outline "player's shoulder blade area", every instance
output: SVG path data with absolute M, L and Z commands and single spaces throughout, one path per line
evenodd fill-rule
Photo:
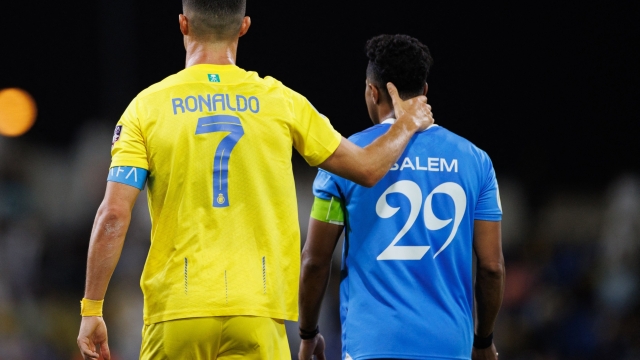
M 438 126 L 434 129 L 437 130 L 438 134 L 445 137 L 450 141 L 455 142 L 462 144 L 468 144 L 472 146 L 475 146 L 471 141 L 464 137 L 446 128 L 441 126 Z
M 349 136 L 349 140 L 355 144 L 359 146 L 366 146 L 385 133 L 390 128 L 391 124 L 376 124 L 366 129 Z

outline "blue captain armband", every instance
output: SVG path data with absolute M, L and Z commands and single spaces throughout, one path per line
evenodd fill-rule
M 148 171 L 144 169 L 135 167 L 125 166 L 115 166 L 110 169 L 107 181 L 120 183 L 134 187 L 140 190 L 143 190 L 148 176 Z

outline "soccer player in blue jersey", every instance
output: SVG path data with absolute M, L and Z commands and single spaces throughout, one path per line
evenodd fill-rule
M 502 214 L 495 173 L 488 155 L 467 140 L 440 126 L 432 125 L 428 130 L 415 134 L 398 161 L 378 184 L 371 188 L 366 188 L 324 170 L 319 170 L 313 189 L 315 197 L 306 243 L 303 251 L 300 285 L 300 359 L 324 358 L 324 342 L 317 325 L 322 298 L 328 282 L 332 254 L 341 233 L 345 230 L 341 277 L 341 310 L 343 359 L 497 359 L 498 355 L 492 341 L 494 323 L 501 304 L 504 285 L 504 264 L 501 247 L 500 223 Z M 381 35 L 368 41 L 366 51 L 368 58 L 365 98 L 373 127 L 352 136 L 350 140 L 360 146 L 365 146 L 387 132 L 394 121 L 394 101 L 384 85 L 391 80 L 396 86 L 401 98 L 427 94 L 426 80 L 432 61 L 428 48 L 415 39 L 404 35 Z M 473 253 L 477 256 L 475 288 L 476 317 L 474 330 Z

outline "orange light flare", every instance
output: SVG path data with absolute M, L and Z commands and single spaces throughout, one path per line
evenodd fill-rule
M 37 114 L 37 109 L 36 104 L 32 96 L 27 92 L 18 88 L 7 88 L 0 91 L 0 135 L 11 137 L 17 137 L 23 135 L 32 127 L 35 122 Z

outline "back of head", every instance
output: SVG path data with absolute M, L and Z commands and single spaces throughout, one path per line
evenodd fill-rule
M 396 87 L 401 97 L 406 99 L 423 94 L 428 74 L 433 61 L 428 48 L 418 40 L 406 35 L 379 35 L 367 41 L 366 52 L 369 62 L 367 69 L 367 78 L 388 96 L 386 84 L 391 81 Z
M 196 38 L 205 41 L 219 41 L 230 40 L 237 36 L 242 24 L 243 19 L 246 11 L 246 0 L 182 0 L 184 14 L 189 18 L 191 31 Z

